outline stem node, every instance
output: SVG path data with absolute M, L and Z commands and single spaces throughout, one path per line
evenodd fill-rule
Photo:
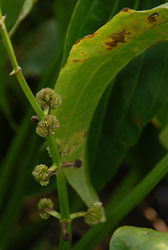
M 63 235 L 62 237 L 63 241 L 70 241 L 71 240 L 71 236 L 68 232 L 68 227 L 69 223 L 65 222 L 61 222 L 62 227 Z
M 5 22 L 4 24 L 6 17 L 7 16 L 2 16 L 0 19 L 0 26 L 2 30 L 5 30 Z
M 12 72 L 8 75 L 11 76 L 12 76 L 22 71 L 21 67 L 19 65 L 17 69 L 18 70 L 12 70 Z

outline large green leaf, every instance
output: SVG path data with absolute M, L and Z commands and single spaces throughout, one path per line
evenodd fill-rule
M 61 72 L 56 85 L 56 91 L 61 94 L 63 101 L 63 106 L 57 113 L 61 125 L 59 130 L 57 136 L 69 142 L 70 148 L 70 153 L 69 160 L 74 160 L 77 156 L 84 160 L 85 148 L 87 133 L 96 107 L 103 93 L 108 85 L 122 68 L 132 59 L 143 52 L 150 47 L 160 42 L 168 39 L 168 21 L 167 17 L 168 11 L 168 5 L 166 4 L 148 11 L 137 12 L 126 8 L 120 12 L 108 23 L 93 34 L 79 41 L 73 46 L 66 64 Z M 76 170 L 70 169 L 66 170 L 67 177 L 70 183 L 86 203 L 89 206 L 97 200 L 97 196 L 91 186 L 86 171 L 87 159 L 85 159 L 84 166 L 80 169 Z
M 167 73 L 166 69 L 168 65 L 168 56 L 167 43 L 163 43 L 152 48 L 145 53 L 145 55 L 139 57 L 129 63 L 115 80 L 115 89 L 111 91 L 112 87 L 112 84 L 107 88 L 97 107 L 89 130 L 88 139 L 88 145 L 89 169 L 92 183 L 97 190 L 101 190 L 114 175 L 128 148 L 136 143 L 145 125 L 151 120 L 167 97 L 168 96 L 167 79 Z M 149 6 L 148 2 L 146 2 L 134 1 L 134 8 L 143 8 L 147 9 Z M 150 5 L 152 7 L 158 3 L 155 1 L 150 1 Z M 133 6 L 132 1 L 126 1 L 128 2 L 126 6 Z M 106 165 L 106 171 L 102 171 L 102 165 Z M 140 126 L 138 121 L 142 121 Z
M 91 5 L 86 3 L 88 2 L 86 1 L 80 0 L 79 2 L 78 0 L 78 5 L 75 10 L 71 21 L 69 25 L 68 31 L 66 39 L 66 43 L 67 43 L 72 46 L 74 42 L 83 36 L 89 33 L 93 32 L 103 24 L 107 22 L 109 18 L 109 13 L 113 12 L 114 13 L 118 4 L 114 4 L 114 2 L 112 1 L 108 3 L 108 7 L 107 5 L 102 8 L 103 4 L 104 1 L 100 0 L 94 0 Z M 63 30 L 65 30 L 67 25 L 67 20 L 69 20 L 70 12 L 69 14 L 70 9 L 65 12 L 63 12 L 63 10 L 67 4 L 67 0 L 63 0 L 65 1 L 56 1 L 55 6 L 54 4 L 56 15 L 56 17 L 59 25 L 59 29 L 63 26 Z M 39 192 L 39 191 L 44 193 L 46 192 L 46 188 L 41 189 L 38 184 L 36 186 L 32 185 L 31 184 L 32 189 L 27 189 L 27 191 L 29 195 L 33 193 Z M 86 11 L 87 15 L 84 15 L 84 18 L 81 19 L 81 13 L 83 13 L 83 11 Z M 31 36 L 30 35 L 29 33 L 25 40 L 29 42 L 26 42 L 29 44 L 31 39 L 27 38 Z M 47 76 L 47 81 L 44 80 L 44 86 L 48 86 L 48 78 Z M 55 185 L 53 182 L 53 185 L 50 185 L 49 189 L 55 189 Z M 37 66 L 33 64 L 34 68 L 31 69 L 31 75 L 33 71 L 34 73 L 34 69 Z M 65 54 L 68 55 L 70 48 L 67 52 L 65 45 Z M 52 72 L 52 75 L 55 75 L 55 67 L 53 64 L 52 69 L 54 66 L 54 72 Z M 126 0 L 127 4 L 129 5 L 130 0 Z M 32 179 L 32 175 L 29 181 L 29 182 L 33 182 Z M 56 49 L 56 53 L 61 50 Z M 49 68 L 45 71 L 50 72 Z M 56 54 L 52 57 L 56 58 Z M 49 82 L 53 81 L 50 78 Z M 25 57 L 25 51 L 24 53 L 24 59 Z M 23 67 L 24 69 L 24 73 L 25 71 L 25 67 Z M 120 0 L 117 2 L 119 3 L 121 1 Z M 80 20 L 77 19 L 80 17 Z M 84 5 L 88 5 L 84 7 Z M 63 20 L 65 21 L 63 24 Z M 32 61 L 31 59 L 31 63 L 32 65 Z M 25 44 L 24 41 L 23 44 Z M 34 57 L 33 60 L 34 62 Z M 39 66 L 39 61 L 38 64 Z M 47 189 L 48 191 L 48 186 Z
M 99 146 L 96 154 L 90 154 L 89 159 L 90 173 L 93 183 L 96 188 L 101 189 L 114 175 L 129 148 L 136 144 L 145 126 L 152 120 L 168 97 L 167 73 L 168 61 L 168 42 L 162 43 L 148 50 L 144 55 L 134 59 L 127 67 L 125 67 L 116 79 L 116 83 L 112 92 L 112 93 L 106 114 L 100 140 Z M 90 139 L 91 135 L 93 137 L 95 124 L 94 123 L 89 132 L 88 149 L 90 152 L 93 144 Z M 106 171 L 102 171 L 102 165 L 106 164 Z M 99 118 L 101 109 L 99 107 Z M 96 173 L 96 178 L 92 178 Z
M 66 37 L 64 49 L 63 64 L 65 63 L 69 54 L 71 48 L 76 41 L 84 36 L 92 33 L 103 25 L 117 13 L 118 11 L 126 6 L 136 9 L 140 6 L 141 9 L 149 9 L 150 7 L 146 2 L 147 1 L 133 0 L 124 0 L 126 1 L 118 0 L 115 1 L 111 0 L 91 0 L 93 1 L 87 0 L 78 0 L 77 4 L 70 23 L 68 29 Z M 150 1 L 150 2 L 151 8 L 157 6 L 158 3 L 154 1 Z M 162 3 L 163 1 L 159 2 Z
M 73 10 L 77 1 L 78 0 L 70 0 L 72 1 L 66 0 L 56 0 L 54 4 L 54 10 L 57 22 L 58 22 L 60 32 L 63 37 L 65 36 L 68 25 L 70 21 L 71 15 L 72 17 Z
M 168 237 L 167 233 L 161 233 L 150 229 L 125 226 L 118 229 L 117 229 L 112 238 L 110 244 L 110 250 L 130 250 L 134 249 L 143 250 L 164 250 L 168 249 Z
M 158 135 L 159 131 L 150 124 L 143 130 L 143 132 L 137 144 L 133 147 L 128 150 L 125 160 L 128 164 L 130 166 L 131 166 L 137 170 L 141 176 L 145 176 L 161 158 L 165 155 L 166 151 L 164 149 L 161 145 L 158 139 Z
M 35 3 L 35 0 L 25 0 L 23 5 L 22 8 L 22 9 L 18 18 L 16 21 L 16 22 L 12 28 L 12 30 L 10 32 L 10 36 L 14 33 L 20 24 L 27 16 L 31 11 Z
M 13 227 L 17 220 L 22 207 L 24 190 L 26 181 L 27 181 L 26 176 L 26 170 L 29 166 L 29 161 L 27 160 L 31 157 L 32 159 L 34 156 L 34 151 L 36 146 L 37 148 L 37 141 L 38 137 L 33 137 L 32 135 L 31 139 L 31 143 L 28 148 L 27 151 L 26 157 L 27 157 L 23 163 L 22 159 L 22 155 L 21 154 L 19 155 L 17 160 L 22 162 L 22 164 L 21 168 L 15 169 L 15 178 L 16 183 L 15 185 L 10 192 L 11 196 L 10 194 L 9 200 L 7 204 L 4 208 L 4 210 L 2 218 L 0 218 L 0 233 L 4 235 L 0 239 L 0 247 L 3 249 L 7 249 L 5 248 L 9 243 L 9 239 L 11 236 L 11 232 L 13 228 Z M 8 223 L 5 222 L 8 220 Z

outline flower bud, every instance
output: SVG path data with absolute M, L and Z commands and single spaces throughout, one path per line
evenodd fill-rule
M 103 213 L 102 204 L 101 202 L 95 202 L 88 210 L 86 213 L 85 218 L 85 223 L 86 223 L 92 226 L 93 225 L 95 225 L 101 222 L 102 217 Z
M 44 138 L 48 136 L 53 135 L 55 134 L 56 130 L 59 126 L 59 122 L 56 117 L 57 116 L 51 115 L 45 115 L 45 117 L 44 115 L 42 119 L 38 124 L 38 125 L 36 129 L 37 134 L 42 137 Z
M 42 219 L 47 219 L 51 216 L 44 210 L 50 209 L 53 209 L 54 205 L 51 199 L 43 198 L 39 200 L 38 206 L 39 214 Z
M 50 178 L 48 170 L 48 167 L 46 165 L 42 164 L 38 165 L 37 165 L 32 173 L 36 181 L 42 185 L 42 186 L 46 186 L 49 182 L 49 178 Z
M 43 88 L 45 89 L 41 89 L 36 95 L 36 97 L 37 101 L 42 108 L 46 108 L 45 107 L 47 104 L 51 109 L 55 109 L 60 107 L 62 103 L 62 100 L 60 95 L 56 93 L 53 89 L 49 88 Z

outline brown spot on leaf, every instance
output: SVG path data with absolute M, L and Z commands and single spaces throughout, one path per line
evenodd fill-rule
M 76 149 L 85 142 L 86 138 L 88 132 L 86 131 L 80 131 L 76 132 L 73 136 L 73 137 L 70 138 L 67 143 L 68 143 L 69 147 L 69 155 L 70 155 L 75 152 Z M 82 159 L 82 157 L 78 155 L 78 157 Z
M 81 60 L 77 59 L 73 59 L 72 61 L 76 63 L 79 62 L 81 62 Z
M 88 39 L 86 38 L 91 38 L 95 37 L 98 33 L 99 32 L 94 32 L 94 33 L 86 36 L 76 41 L 75 44 L 77 44 L 83 40 Z
M 129 9 L 128 8 L 124 8 L 120 11 L 127 12 L 129 12 Z
M 105 42 L 105 43 L 108 47 L 107 46 L 107 50 L 110 50 L 118 46 L 119 43 L 126 43 L 127 41 L 125 40 L 125 36 L 130 34 L 130 32 L 126 32 L 124 29 L 123 31 L 119 33 L 115 33 L 109 37 L 113 40 L 109 41 Z
M 76 63 L 80 62 L 84 62 L 88 59 L 85 58 L 83 59 L 73 59 L 72 62 Z
M 140 29 L 140 27 L 138 26 L 134 26 L 136 27 L 132 27 L 133 31 L 135 31 L 137 33 Z
M 80 39 L 76 41 L 75 44 L 77 44 L 83 39 Z
M 124 8 L 120 11 L 122 12 L 126 12 L 130 13 L 130 14 L 134 12 L 134 11 L 128 8 Z
M 85 131 L 83 134 L 83 138 L 86 138 L 88 135 L 88 131 Z
M 66 62 L 63 66 L 63 69 L 67 64 L 67 60 Z
M 91 38 L 95 37 L 98 33 L 99 32 L 94 32 L 93 34 L 85 36 L 84 39 L 87 38 Z
M 147 17 L 147 19 L 149 22 L 153 22 L 152 23 L 157 21 L 157 17 L 160 15 L 158 13 L 155 13 L 151 14 L 151 15 Z

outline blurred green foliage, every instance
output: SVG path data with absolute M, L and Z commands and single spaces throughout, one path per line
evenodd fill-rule
M 168 91 L 167 83 L 168 51 L 166 42 L 150 49 L 141 56 L 133 60 L 115 79 L 115 86 L 112 92 L 110 87 L 105 91 L 94 115 L 88 136 L 88 155 L 89 171 L 93 185 L 100 193 L 105 201 L 109 201 L 106 210 L 110 219 L 112 209 L 117 201 L 127 194 L 152 168 L 164 155 L 166 151 L 159 142 L 158 137 L 161 129 L 168 125 L 168 115 L 167 111 Z M 0 46 L 0 126 L 1 132 L 0 163 L 0 245 L 2 249 L 27 249 L 34 250 L 55 249 L 59 236 L 58 225 L 51 219 L 46 222 L 41 221 L 37 214 L 36 204 L 41 196 L 52 196 L 58 207 L 54 180 L 45 188 L 37 184 L 31 174 L 35 165 L 43 162 L 51 164 L 42 140 L 35 134 L 35 126 L 31 123 L 30 118 L 33 113 L 28 103 L 25 99 L 14 77 L 8 77 L 11 67 L 2 44 Z M 52 0 L 48 1 L 39 0 L 33 2 L 33 7 L 27 17 L 20 23 L 12 37 L 13 42 L 17 57 L 29 84 L 34 94 L 44 86 L 53 87 L 57 79 L 60 69 L 65 63 L 73 43 L 81 38 L 94 32 L 112 18 L 120 9 L 127 7 L 139 10 L 151 8 L 158 5 L 158 0 L 128 0 L 124 1 L 88 0 Z M 103 238 L 95 237 L 103 229 L 106 234 L 114 229 L 112 223 L 90 229 L 85 228 L 81 233 L 78 227 L 83 227 L 83 223 L 74 225 L 74 243 L 79 240 L 77 248 L 81 250 L 84 245 L 80 241 L 82 234 L 87 231 L 88 239 L 92 243 L 91 250 L 95 248 Z M 2 11 L 5 15 L 9 32 L 16 23 L 25 0 L 1 0 Z M 85 206 L 69 186 L 71 211 L 75 211 Z M 124 163 L 127 167 L 127 178 L 123 171 L 118 181 L 116 177 L 116 172 Z M 138 118 L 143 125 L 137 131 L 132 114 L 138 114 Z M 113 193 L 117 181 L 119 187 L 115 197 Z M 121 142 L 123 138 L 127 141 L 126 147 L 122 147 Z M 85 242 L 89 250 L 89 243 Z M 159 1 L 160 4 L 168 1 Z

